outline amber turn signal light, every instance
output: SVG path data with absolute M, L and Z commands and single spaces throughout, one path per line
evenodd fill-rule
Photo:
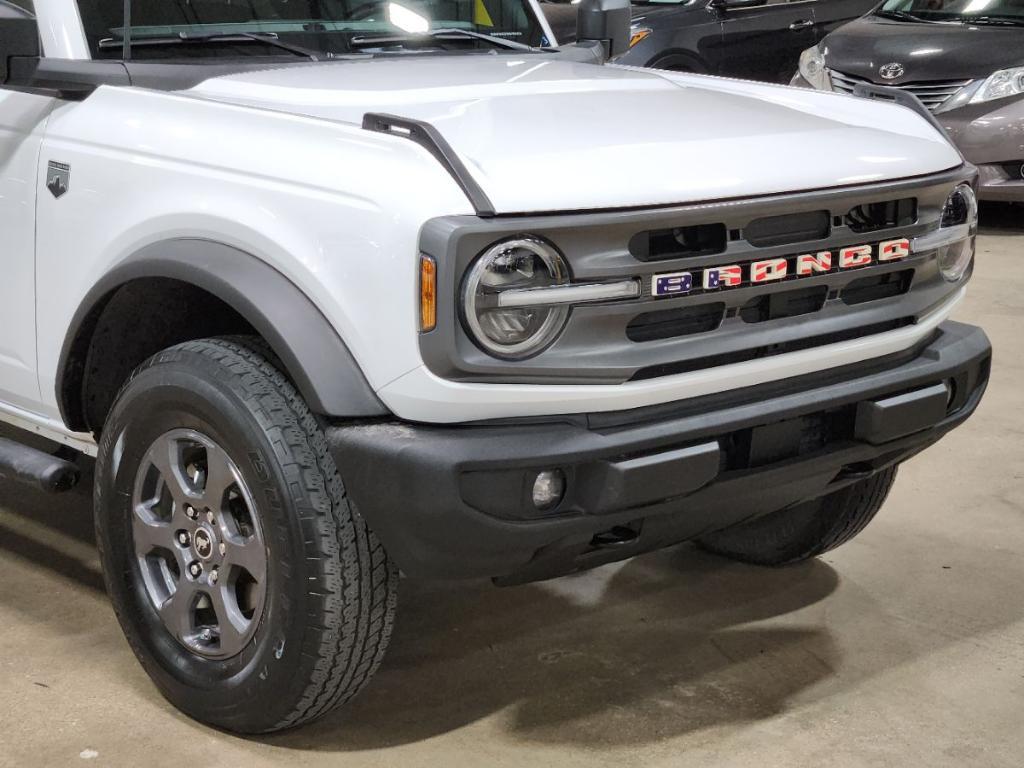
M 436 326 L 436 263 L 430 256 L 421 256 L 420 269 L 420 332 L 432 331 Z

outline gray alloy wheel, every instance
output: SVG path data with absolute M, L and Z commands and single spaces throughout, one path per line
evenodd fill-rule
M 267 591 L 267 552 L 258 514 L 251 494 L 233 460 L 212 439 L 196 431 L 180 429 L 162 434 L 149 448 L 136 473 L 132 503 L 132 536 L 147 595 L 169 633 L 190 651 L 212 659 L 227 659 L 240 653 L 252 639 L 261 619 Z
M 347 702 L 366 685 L 380 664 L 392 632 L 399 576 L 384 547 L 350 502 L 322 427 L 260 339 L 233 337 L 187 341 L 159 352 L 138 367 L 124 385 L 107 416 L 98 445 L 94 493 L 96 538 L 108 593 L 129 645 L 161 693 L 180 710 L 204 723 L 239 733 L 267 733 L 306 723 Z

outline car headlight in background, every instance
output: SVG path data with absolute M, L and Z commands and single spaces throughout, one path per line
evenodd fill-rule
M 504 359 L 521 359 L 539 353 L 555 339 L 562 329 L 570 309 L 564 305 L 502 306 L 501 295 L 508 292 L 552 287 L 569 283 L 569 272 L 566 262 L 554 247 L 541 240 L 530 237 L 522 237 L 495 244 L 479 256 L 468 272 L 463 285 L 463 316 L 466 327 L 474 341 L 488 353 Z
M 988 77 L 971 99 L 971 103 L 979 103 L 1024 93 L 1024 67 L 1016 67 L 997 71 Z
M 960 184 L 950 193 L 943 207 L 939 229 L 918 237 L 912 241 L 911 251 L 915 253 L 935 251 L 939 269 L 944 279 L 950 282 L 959 282 L 965 275 L 973 259 L 978 220 L 978 204 L 975 192 L 969 184 Z
M 814 88 L 820 90 L 829 90 L 830 86 L 826 69 L 824 57 L 818 46 L 814 46 L 802 52 L 799 59 L 799 71 L 802 77 Z

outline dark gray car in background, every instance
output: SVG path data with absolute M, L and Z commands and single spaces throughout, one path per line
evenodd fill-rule
M 850 93 L 859 81 L 900 88 L 914 94 L 930 109 L 966 157 L 980 169 L 980 199 L 1024 202 L 1024 0 L 887 0 L 872 13 L 840 28 L 803 53 L 793 84 Z
M 788 82 L 802 51 L 820 41 L 828 32 L 872 9 L 878 0 L 667 0 L 633 0 L 633 34 L 630 49 L 615 61 L 620 64 L 720 75 L 775 82 Z M 542 1 L 541 5 L 559 42 L 575 39 L 575 5 Z

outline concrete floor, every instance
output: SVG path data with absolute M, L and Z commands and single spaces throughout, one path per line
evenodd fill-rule
M 348 709 L 306 729 L 261 740 L 245 740 L 206 729 L 171 710 L 151 686 L 125 645 L 105 597 L 91 539 L 88 491 L 53 500 L 0 484 L 0 765 L 207 766 L 343 765 L 348 766 L 822 766 L 1022 766 L 1024 758 L 1024 360 L 1024 208 L 986 208 L 977 271 L 960 319 L 983 324 L 997 348 L 992 384 L 978 415 L 946 440 L 906 465 L 884 512 L 859 539 L 818 561 L 780 572 L 733 564 L 684 547 L 550 583 L 500 590 L 487 584 L 439 585 L 403 583 L 400 619 L 391 652 L 374 684 Z

